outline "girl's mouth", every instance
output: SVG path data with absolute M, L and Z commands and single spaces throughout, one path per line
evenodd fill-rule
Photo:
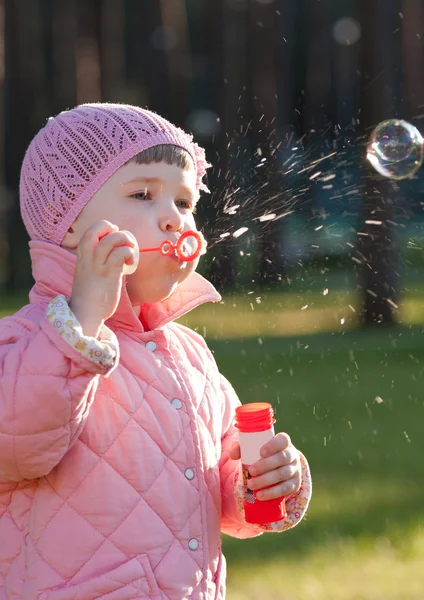
M 176 250 L 173 250 L 171 253 L 164 257 L 165 258 L 169 258 L 176 262 L 181 266 L 183 266 L 186 264 L 179 256 Z

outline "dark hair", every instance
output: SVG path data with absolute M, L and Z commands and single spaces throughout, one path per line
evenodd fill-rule
M 193 161 L 189 153 L 181 147 L 170 144 L 162 144 L 154 146 L 135 155 L 129 162 L 135 162 L 138 164 L 146 164 L 162 162 L 179 167 L 184 170 L 188 170 L 193 168 Z

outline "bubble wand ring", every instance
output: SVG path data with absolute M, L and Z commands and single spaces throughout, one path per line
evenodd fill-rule
M 190 230 L 183 233 L 179 238 L 175 244 L 168 240 L 163 241 L 160 246 L 155 248 L 150 248 L 140 249 L 140 253 L 158 251 L 164 256 L 169 256 L 175 251 L 180 260 L 186 262 L 191 262 L 197 259 L 200 255 L 206 251 L 206 241 L 200 232 Z M 188 253 L 185 243 L 188 238 L 194 238 L 196 245 L 193 252 Z

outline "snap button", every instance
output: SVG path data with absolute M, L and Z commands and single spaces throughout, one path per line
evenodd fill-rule
M 178 410 L 182 408 L 182 401 L 176 398 L 171 401 L 171 405 L 176 409 Z
M 148 341 L 146 344 L 146 348 L 150 351 L 154 352 L 157 348 L 157 344 L 153 341 Z
M 191 540 L 190 538 L 188 545 L 190 550 L 194 551 L 198 549 L 199 545 L 199 543 L 196 538 L 192 538 Z
M 195 474 L 193 470 L 189 468 L 187 468 L 184 474 L 185 476 L 188 480 L 192 480 L 194 478 Z

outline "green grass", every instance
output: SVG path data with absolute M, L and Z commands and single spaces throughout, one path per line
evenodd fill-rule
M 391 332 L 322 334 L 290 338 L 272 338 L 237 340 L 212 340 L 210 344 L 224 374 L 230 378 L 244 402 L 266 400 L 274 404 L 279 428 L 289 432 L 295 444 L 304 451 L 310 462 L 314 484 L 313 499 L 307 519 L 293 530 L 281 535 L 269 534 L 257 539 L 242 541 L 226 538 L 224 544 L 228 562 L 229 600 L 257 598 L 259 591 L 263 600 L 290 600 L 317 599 L 354 600 L 363 599 L 408 600 L 422 598 L 420 567 L 424 560 L 424 488 L 422 484 L 424 444 L 423 428 L 424 416 L 423 374 L 424 368 L 424 341 L 421 328 L 407 328 Z
M 267 534 L 252 540 L 223 539 L 228 563 L 228 600 L 365 600 L 422 600 L 424 593 L 422 566 L 424 562 L 424 467 L 424 327 L 424 296 L 418 287 L 413 293 L 406 290 L 398 313 L 403 326 L 393 330 L 357 331 L 354 327 L 357 316 L 358 298 L 353 292 L 331 291 L 325 296 L 319 291 L 262 295 L 258 304 L 260 293 L 228 298 L 222 304 L 203 306 L 182 320 L 205 335 L 222 371 L 232 382 L 243 402 L 262 400 L 271 402 L 276 410 L 278 428 L 289 432 L 294 442 L 307 456 L 311 466 L 314 486 L 313 497 L 307 518 L 293 530 L 282 534 Z M 0 303 L 0 311 L 9 312 L 15 307 L 13 301 Z

